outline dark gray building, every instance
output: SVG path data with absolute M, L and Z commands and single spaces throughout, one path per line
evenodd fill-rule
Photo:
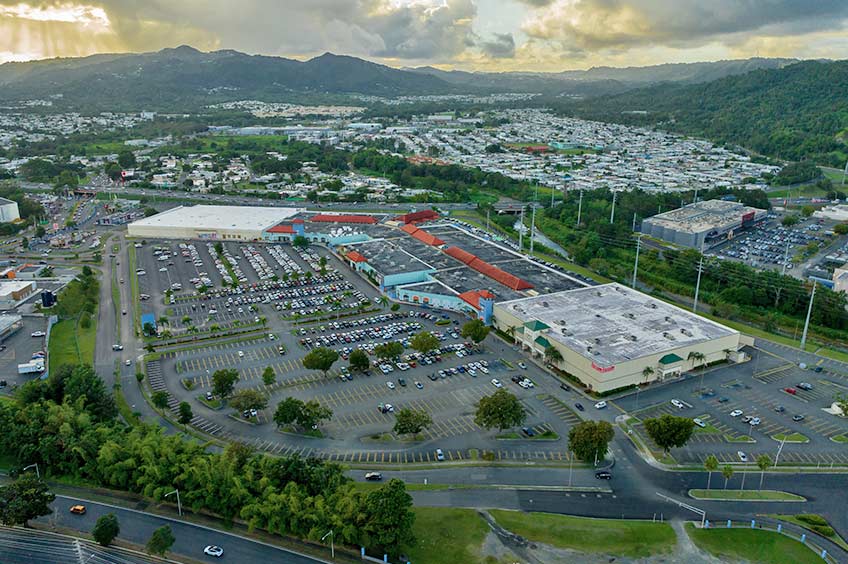
M 643 221 L 641 228 L 642 233 L 677 245 L 699 249 L 708 248 L 717 243 L 734 237 L 736 233 L 767 217 L 767 211 L 736 202 L 720 200 L 709 200 L 690 204 L 678 209 L 656 215 Z

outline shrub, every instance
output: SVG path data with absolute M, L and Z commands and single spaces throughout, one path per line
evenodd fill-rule
M 797 519 L 811 525 L 827 526 L 828 522 L 824 518 L 819 515 L 815 514 L 797 514 Z
M 811 525 L 811 529 L 817 533 L 823 536 L 828 537 L 832 537 L 836 534 L 833 528 L 829 526 L 815 525 Z

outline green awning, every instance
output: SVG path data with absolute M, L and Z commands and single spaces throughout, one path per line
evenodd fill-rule
M 671 353 L 666 355 L 659 359 L 659 363 L 665 365 L 672 364 L 684 361 L 681 357 L 673 353 Z
M 540 331 L 545 330 L 550 328 L 548 325 L 538 320 L 534 320 L 523 324 L 527 329 L 531 331 Z
M 550 342 L 545 338 L 541 336 L 538 336 L 535 340 L 534 342 L 544 348 L 547 348 L 551 346 Z

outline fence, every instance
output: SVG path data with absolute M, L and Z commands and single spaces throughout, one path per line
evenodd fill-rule
M 703 528 L 738 528 L 755 529 L 776 532 L 798 541 L 805 545 L 821 557 L 824 562 L 836 564 L 843 562 L 848 562 L 848 551 L 828 539 L 795 524 L 768 518 L 756 518 L 749 521 L 734 521 L 730 520 L 713 522 L 706 520 Z

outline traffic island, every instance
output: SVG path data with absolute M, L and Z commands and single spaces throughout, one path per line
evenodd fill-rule
M 781 491 L 771 490 L 717 490 L 691 489 L 688 493 L 689 497 L 699 500 L 726 501 L 753 501 L 806 502 L 807 499 L 799 495 Z

